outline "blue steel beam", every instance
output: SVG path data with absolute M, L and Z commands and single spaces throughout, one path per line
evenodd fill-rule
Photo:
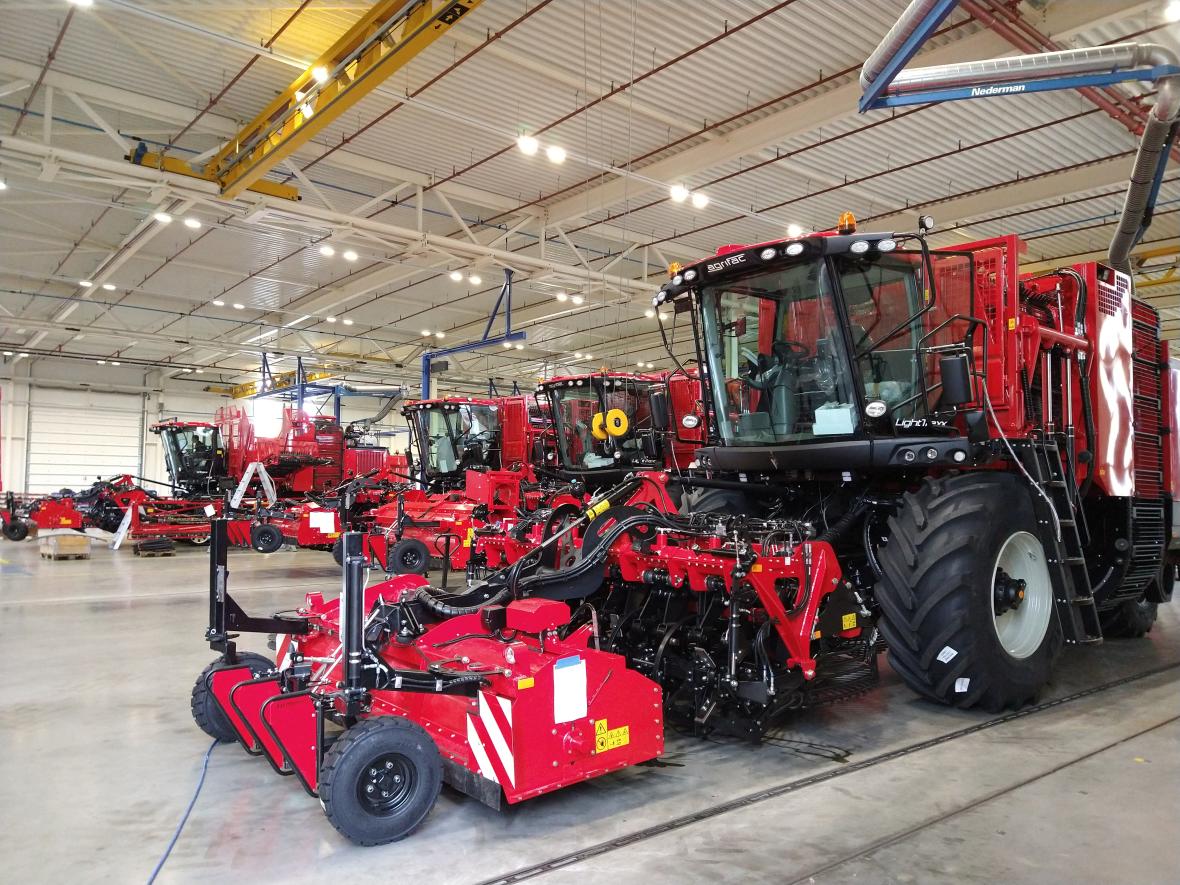
M 876 78 L 865 91 L 860 100 L 859 109 L 861 113 L 870 109 L 884 106 L 877 103 L 877 99 L 889 86 L 895 77 L 916 54 L 929 37 L 956 6 L 959 0 L 943 0 L 933 8 L 904 42 L 897 52 L 883 68 Z
M 482 337 L 475 341 L 442 349 L 425 351 L 421 357 L 421 381 L 422 399 L 428 399 L 431 395 L 431 365 L 433 361 L 450 355 L 470 352 L 505 343 L 511 343 L 524 340 L 527 336 L 525 332 L 513 332 L 511 326 L 512 294 L 512 269 L 504 268 L 505 281 L 491 312 Z M 489 337 L 492 326 L 499 314 L 501 307 L 504 307 L 505 323 L 505 334 Z

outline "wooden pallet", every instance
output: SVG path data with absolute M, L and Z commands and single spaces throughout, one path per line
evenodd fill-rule
M 132 548 L 134 555 L 142 557 L 166 557 L 175 555 L 175 549 L 170 539 L 165 543 L 158 540 L 151 540 L 134 543 Z
M 39 552 L 42 559 L 55 561 L 62 560 L 89 559 L 91 554 L 90 539 L 83 535 L 55 535 L 39 539 Z

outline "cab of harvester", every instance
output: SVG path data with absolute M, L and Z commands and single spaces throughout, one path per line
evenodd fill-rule
M 152 424 L 149 429 L 160 437 L 169 478 L 175 490 L 186 497 L 211 495 L 217 493 L 219 481 L 226 477 L 227 464 L 219 430 L 216 425 L 206 422 L 188 422 L 173 418 Z
M 410 402 L 402 408 L 409 427 L 421 477 L 427 486 L 439 489 L 463 485 L 466 470 L 512 470 L 530 462 L 533 443 L 533 425 L 524 396 L 448 397 Z
M 695 458 L 695 449 L 704 441 L 699 381 L 693 374 L 678 372 L 651 374 L 606 372 L 557 377 L 543 381 L 535 387 L 538 399 L 547 405 L 553 420 L 555 444 L 548 459 L 561 477 L 582 482 L 592 491 L 619 483 L 629 472 L 684 468 Z
M 723 470 L 861 469 L 961 464 L 971 456 L 969 437 L 983 434 L 982 410 L 975 403 L 970 359 L 981 342 L 973 316 L 973 263 L 970 251 L 930 251 L 920 237 L 847 233 L 814 235 L 783 242 L 723 247 L 716 256 L 679 270 L 656 298 L 661 303 L 670 301 L 678 312 L 692 309 L 699 324 L 700 356 L 709 408 L 711 445 L 701 452 L 702 463 Z

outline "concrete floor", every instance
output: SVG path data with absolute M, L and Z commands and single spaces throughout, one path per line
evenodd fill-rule
M 359 850 L 340 838 L 297 784 L 231 745 L 215 748 L 201 796 L 159 882 L 348 882 L 472 883 L 534 880 L 547 883 L 724 882 L 967 882 L 1176 883 L 1180 877 L 1180 666 L 870 765 L 867 760 L 985 722 L 991 717 L 945 709 L 916 700 L 885 667 L 879 688 L 853 701 L 799 715 L 775 741 L 758 746 L 671 736 L 664 765 L 638 767 L 497 813 L 447 790 L 424 827 L 403 843 Z M 0 854 L 5 858 L 3 882 L 145 882 L 192 794 L 209 741 L 192 723 L 187 705 L 191 683 L 212 656 L 201 640 L 206 616 L 206 554 L 188 547 L 172 558 L 143 560 L 96 546 L 90 561 L 41 562 L 34 542 L 0 544 L 0 634 L 7 652 L 0 706 Z M 308 589 L 333 590 L 337 581 L 330 557 L 314 552 L 231 552 L 231 588 L 247 608 L 263 613 L 297 604 Z M 1048 696 L 1057 697 L 1180 661 L 1180 605 L 1172 605 L 1148 638 L 1066 653 Z M 242 645 L 265 652 L 255 636 Z

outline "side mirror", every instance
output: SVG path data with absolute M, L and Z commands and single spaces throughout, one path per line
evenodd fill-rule
M 649 391 L 649 406 L 653 428 L 658 431 L 663 432 L 667 431 L 669 414 L 668 395 L 666 390 L 653 390 Z
M 941 402 L 950 406 L 958 406 L 973 402 L 972 381 L 967 356 L 963 354 L 942 357 L 939 362 L 939 368 L 942 385 Z

